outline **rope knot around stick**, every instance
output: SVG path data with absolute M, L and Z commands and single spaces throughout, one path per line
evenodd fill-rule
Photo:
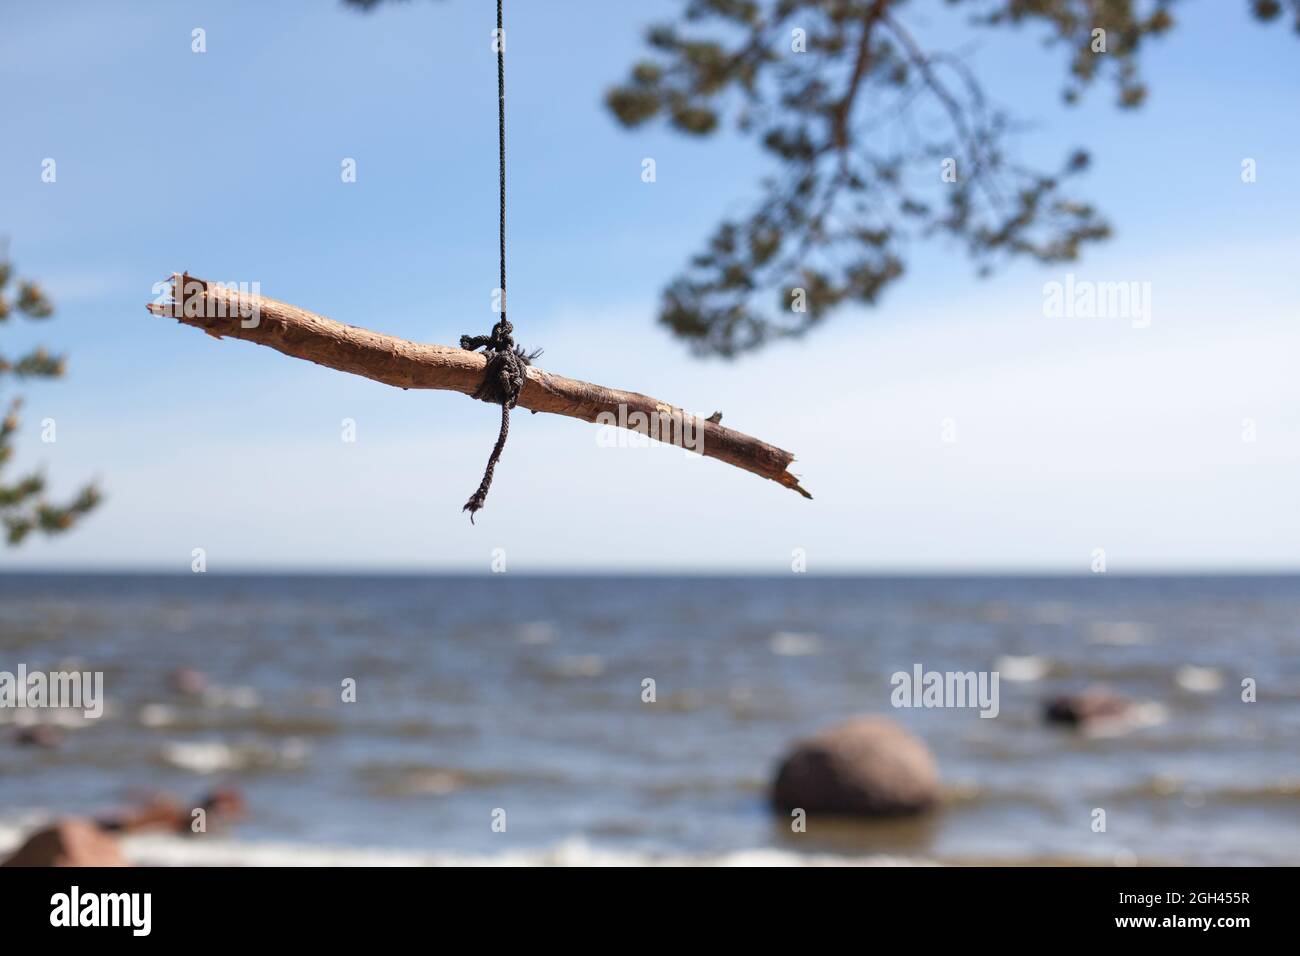
M 461 336 L 460 348 L 472 351 L 482 348 L 487 358 L 483 379 L 471 397 L 487 402 L 501 405 L 502 411 L 499 433 L 480 484 L 462 509 L 470 513 L 472 524 L 475 513 L 483 507 L 494 476 L 494 471 L 508 438 L 510 409 L 516 406 L 526 377 L 526 369 L 541 353 L 540 348 L 530 353 L 514 343 L 511 323 L 503 316 L 488 336 Z

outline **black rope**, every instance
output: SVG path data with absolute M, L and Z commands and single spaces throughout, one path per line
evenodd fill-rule
M 512 325 L 507 319 L 506 296 L 506 219 L 504 42 L 502 0 L 497 1 L 497 48 L 499 151 L 499 271 L 501 316 L 488 336 L 462 336 L 460 342 L 461 349 L 471 350 L 484 349 L 487 361 L 483 380 L 471 397 L 502 405 L 499 434 L 488 461 L 480 485 L 462 509 L 469 512 L 472 522 L 475 513 L 483 507 L 494 476 L 494 471 L 508 438 L 510 409 L 516 405 L 526 376 L 525 367 L 541 354 L 541 349 L 528 353 L 514 342 Z

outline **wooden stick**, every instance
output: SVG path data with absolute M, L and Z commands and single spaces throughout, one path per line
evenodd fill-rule
M 285 354 L 404 389 L 440 389 L 472 394 L 482 380 L 487 359 L 480 353 L 434 344 L 418 343 L 341 323 L 289 304 L 183 274 L 173 274 L 170 301 L 156 301 L 146 306 L 151 314 L 173 318 L 215 336 L 236 338 L 267 346 Z M 594 423 L 611 424 L 712 457 L 778 483 L 811 499 L 788 468 L 795 455 L 752 437 L 641 394 L 583 382 L 530 367 L 517 405 L 532 411 L 563 415 Z

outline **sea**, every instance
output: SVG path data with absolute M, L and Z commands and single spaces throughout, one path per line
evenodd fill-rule
M 751 865 L 892 864 L 1243 865 L 1300 863 L 1300 577 L 1292 576 L 671 576 L 54 574 L 0 572 L 0 670 L 103 672 L 103 714 L 0 706 L 0 853 L 55 815 L 104 816 L 166 794 L 188 807 L 218 787 L 242 793 L 245 813 L 199 834 L 134 835 L 125 842 L 130 859 L 167 865 Z M 930 747 L 943 780 L 940 805 L 920 818 L 854 822 L 812 815 L 800 826 L 769 804 L 774 771 L 794 741 L 858 715 L 886 715 Z M 996 718 L 969 707 L 896 707 L 895 674 L 923 671 L 999 674 Z M 1083 730 L 1045 723 L 1042 706 L 1051 696 L 1101 686 L 1132 700 L 1129 719 Z M 35 722 L 56 728 L 46 747 L 19 742 Z

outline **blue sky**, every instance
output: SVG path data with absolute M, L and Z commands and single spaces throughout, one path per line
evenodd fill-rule
M 547 369 L 671 400 L 793 450 L 813 503 L 740 471 L 666 447 L 600 449 L 593 426 L 551 416 L 520 416 L 477 527 L 460 514 L 495 437 L 496 412 L 451 393 L 404 393 L 237 342 L 220 342 L 145 313 L 153 283 L 173 271 L 260 283 L 265 294 L 376 330 L 442 344 L 489 327 L 496 266 L 495 71 L 490 3 L 412 1 L 363 16 L 330 2 L 8 3 L 0 13 L 0 81 L 10 93 L 0 155 L 0 225 L 20 274 L 41 278 L 59 307 L 54 321 L 3 329 L 6 353 L 40 341 L 71 356 L 67 379 L 29 387 L 17 465 L 46 467 L 57 492 L 98 476 L 108 501 L 74 533 L 0 554 L 0 567 L 189 569 L 192 548 L 206 548 L 209 568 L 488 569 L 493 549 L 505 548 L 509 570 L 789 570 L 793 548 L 805 549 L 809 570 L 1080 570 L 1104 547 L 1110 571 L 1300 567 L 1300 381 L 1297 365 L 1300 42 L 1285 28 L 1256 25 L 1240 3 L 1192 3 L 1143 60 L 1152 95 L 1142 111 L 1119 113 L 1105 84 L 1074 110 L 1059 105 L 1065 58 L 1031 31 L 974 34 L 938 4 L 920 4 L 904 18 L 932 46 L 979 42 L 970 55 L 992 98 L 1032 124 L 1015 139 L 1019 157 L 1050 165 L 1081 145 L 1095 158 L 1079 189 L 1112 219 L 1117 236 L 1068 269 L 1021 264 L 979 281 L 961 251 L 942 242 L 914 247 L 908 274 L 875 309 L 843 309 L 823 332 L 731 365 L 694 359 L 654 324 L 659 291 L 724 214 L 744 211 L 766 166 L 751 144 L 730 135 L 693 142 L 659 129 L 624 132 L 605 114 L 600 97 L 638 55 L 643 27 L 678 8 L 678 3 L 507 2 L 511 313 L 521 342 L 545 346 Z M 1070 271 L 1082 280 L 1151 282 L 1152 323 L 1044 317 L 1043 286 Z M 340 182 L 342 158 L 357 159 L 358 182 Z M 207 53 L 190 52 L 192 28 L 207 30 Z M 40 442 L 40 420 L 55 419 L 58 442 Z M 1240 182 L 1244 157 L 1258 162 L 1258 182 Z M 656 158 L 657 182 L 641 182 L 642 158 Z M 57 183 L 40 182 L 44 158 L 57 160 Z M 357 442 L 340 441 L 342 419 L 357 421 Z M 957 441 L 940 440 L 950 418 Z

